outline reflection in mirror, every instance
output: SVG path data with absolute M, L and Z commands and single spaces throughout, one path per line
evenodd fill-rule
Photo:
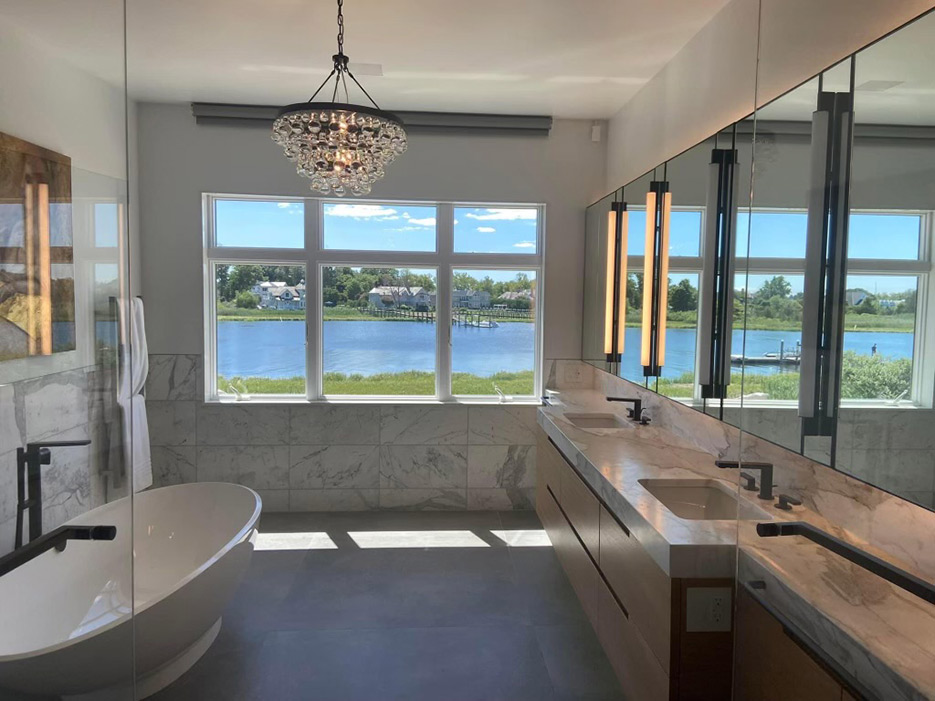
M 934 58 L 935 15 L 928 15 L 858 53 L 855 58 L 854 139 L 851 165 L 846 289 L 843 303 L 845 320 L 838 438 L 833 463 L 836 468 L 932 509 L 935 505 L 935 466 L 931 461 L 933 383 L 935 379 L 931 287 L 932 218 L 935 205 L 935 96 L 931 89 L 931 63 Z

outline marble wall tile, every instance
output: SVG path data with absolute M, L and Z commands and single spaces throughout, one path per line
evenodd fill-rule
M 328 445 L 306 446 L 290 446 L 290 460 L 289 483 L 291 489 L 378 488 L 380 483 L 380 458 L 378 446 L 360 445 Z
M 935 452 L 923 450 L 894 450 L 863 450 L 853 451 L 849 465 L 848 473 L 881 488 L 900 494 L 904 492 L 930 492 L 935 490 Z
M 294 489 L 289 491 L 289 510 L 301 512 L 318 511 L 358 511 L 371 510 L 379 508 L 380 496 L 380 489 L 345 489 L 311 490 Z
M 262 509 L 263 513 L 274 513 L 289 512 L 289 507 L 290 491 L 285 489 L 273 490 L 267 490 L 256 490 L 262 501 Z
M 214 445 L 224 446 L 237 445 L 287 445 L 289 436 L 289 406 L 256 405 L 198 404 L 196 413 L 197 441 L 199 446 Z
M 57 448 L 52 450 L 51 464 L 43 468 L 42 475 L 43 531 L 48 532 L 69 520 L 93 508 L 90 497 L 91 446 L 73 446 Z M 55 436 L 56 440 L 80 440 L 88 438 L 88 426 L 82 426 Z
M 89 408 L 89 397 L 87 372 L 83 369 L 58 373 L 18 383 L 14 387 L 17 397 L 18 421 L 26 440 L 30 442 L 47 439 L 79 426 L 88 424 Z
M 4 453 L 25 445 L 24 433 L 17 421 L 16 392 L 13 384 L 0 385 L 0 453 Z
M 17 497 L 17 474 L 16 451 L 10 451 L 0 455 L 0 523 L 16 516 Z
M 468 449 L 468 470 L 467 485 L 469 489 L 480 488 L 525 488 L 534 487 L 536 482 L 535 461 L 535 446 L 492 446 L 470 445 Z
M 500 511 L 513 510 L 531 510 L 535 508 L 535 488 L 519 487 L 499 489 L 480 489 L 468 488 L 467 493 L 467 509 L 479 511 L 492 510 Z
M 151 452 L 152 456 L 154 487 L 161 487 L 179 484 L 197 482 L 196 462 L 197 450 L 196 446 L 152 446 Z
M 15 518 L 13 519 L 0 522 L 0 557 L 10 553 L 14 550 L 15 540 L 15 529 L 16 523 Z
M 192 401 L 158 401 L 148 400 L 146 404 L 151 446 L 169 446 L 192 445 L 196 444 L 196 403 Z
M 380 432 L 380 443 L 385 444 L 410 445 L 432 445 L 445 444 L 463 445 L 467 443 L 468 419 L 468 408 L 464 406 L 420 405 L 382 405 L 381 409 Z
M 389 445 L 380 447 L 380 487 L 384 489 L 455 488 L 465 488 L 467 479 L 467 446 L 409 446 Z
M 292 405 L 290 409 L 290 443 L 294 445 L 326 445 L 333 444 L 356 445 L 378 445 L 380 441 L 380 405 Z
M 466 489 L 380 489 L 379 494 L 379 505 L 380 509 L 395 510 L 427 511 L 436 510 L 466 510 Z
M 202 398 L 199 393 L 202 362 L 200 354 L 185 355 L 177 354 L 150 354 L 149 359 L 149 373 L 146 386 L 146 393 L 147 399 L 158 400 L 194 400 Z
M 590 365 L 579 360 L 546 359 L 544 369 L 544 388 L 557 390 L 568 389 L 588 389 L 592 387 L 595 377 L 595 369 Z
M 486 406 L 470 406 L 468 410 L 469 426 L 468 443 L 479 445 L 534 445 L 536 438 L 536 414 L 538 407 L 534 405 L 526 406 Z
M 289 477 L 289 447 L 285 445 L 273 446 L 199 446 L 197 450 L 197 476 L 199 482 L 219 481 L 239 484 L 255 489 L 287 489 Z

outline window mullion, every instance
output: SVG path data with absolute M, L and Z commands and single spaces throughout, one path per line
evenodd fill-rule
M 323 393 L 322 387 L 323 361 L 322 352 L 323 320 L 322 277 L 318 259 L 321 247 L 321 220 L 322 203 L 319 199 L 307 198 L 304 205 L 305 220 L 304 225 L 306 264 L 306 394 L 308 400 L 319 400 Z
M 436 396 L 441 402 L 452 399 L 451 378 L 451 314 L 454 208 L 450 203 L 437 204 L 436 220 L 437 244 L 438 254 L 436 304 Z

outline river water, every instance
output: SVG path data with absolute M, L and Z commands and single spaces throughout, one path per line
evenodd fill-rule
M 324 321 L 324 372 L 358 373 L 364 375 L 411 370 L 433 371 L 435 366 L 435 323 L 403 321 Z M 225 376 L 291 377 L 305 374 L 305 324 L 295 321 L 219 321 L 218 326 L 218 372 Z M 503 323 L 495 329 L 452 327 L 452 371 L 488 376 L 496 372 L 531 370 L 534 364 L 534 325 L 529 323 Z M 869 355 L 875 343 L 879 354 L 891 357 L 912 357 L 913 333 L 845 332 L 845 349 Z M 694 368 L 696 333 L 695 329 L 670 329 L 667 334 L 664 377 L 675 377 Z M 792 350 L 801 337 L 800 332 L 752 330 L 746 333 L 746 356 L 757 356 L 779 351 L 781 343 Z M 635 376 L 641 373 L 639 362 L 640 328 L 630 327 L 626 329 L 626 351 L 624 355 L 624 375 Z M 742 353 L 743 330 L 734 330 L 733 354 Z M 780 372 L 777 366 L 746 367 L 747 372 L 767 373 Z

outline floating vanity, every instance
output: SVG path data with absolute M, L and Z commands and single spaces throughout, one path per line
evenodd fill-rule
M 802 538 L 756 538 L 756 523 L 802 519 L 830 529 L 817 513 L 777 510 L 776 502 L 758 499 L 756 491 L 737 490 L 735 472 L 716 468 L 712 453 L 693 447 L 659 423 L 645 427 L 609 410 L 604 394 L 594 390 L 563 391 L 560 404 L 543 406 L 538 414 L 537 459 L 537 511 L 572 585 L 628 697 L 636 699 L 731 699 L 731 688 L 744 699 L 925 699 L 935 695 L 935 641 L 925 638 L 935 627 L 935 612 L 929 604 Z M 746 651 L 747 664 L 732 667 L 734 645 Z M 918 636 L 902 623 L 919 618 Z M 737 549 L 738 527 L 743 547 Z

